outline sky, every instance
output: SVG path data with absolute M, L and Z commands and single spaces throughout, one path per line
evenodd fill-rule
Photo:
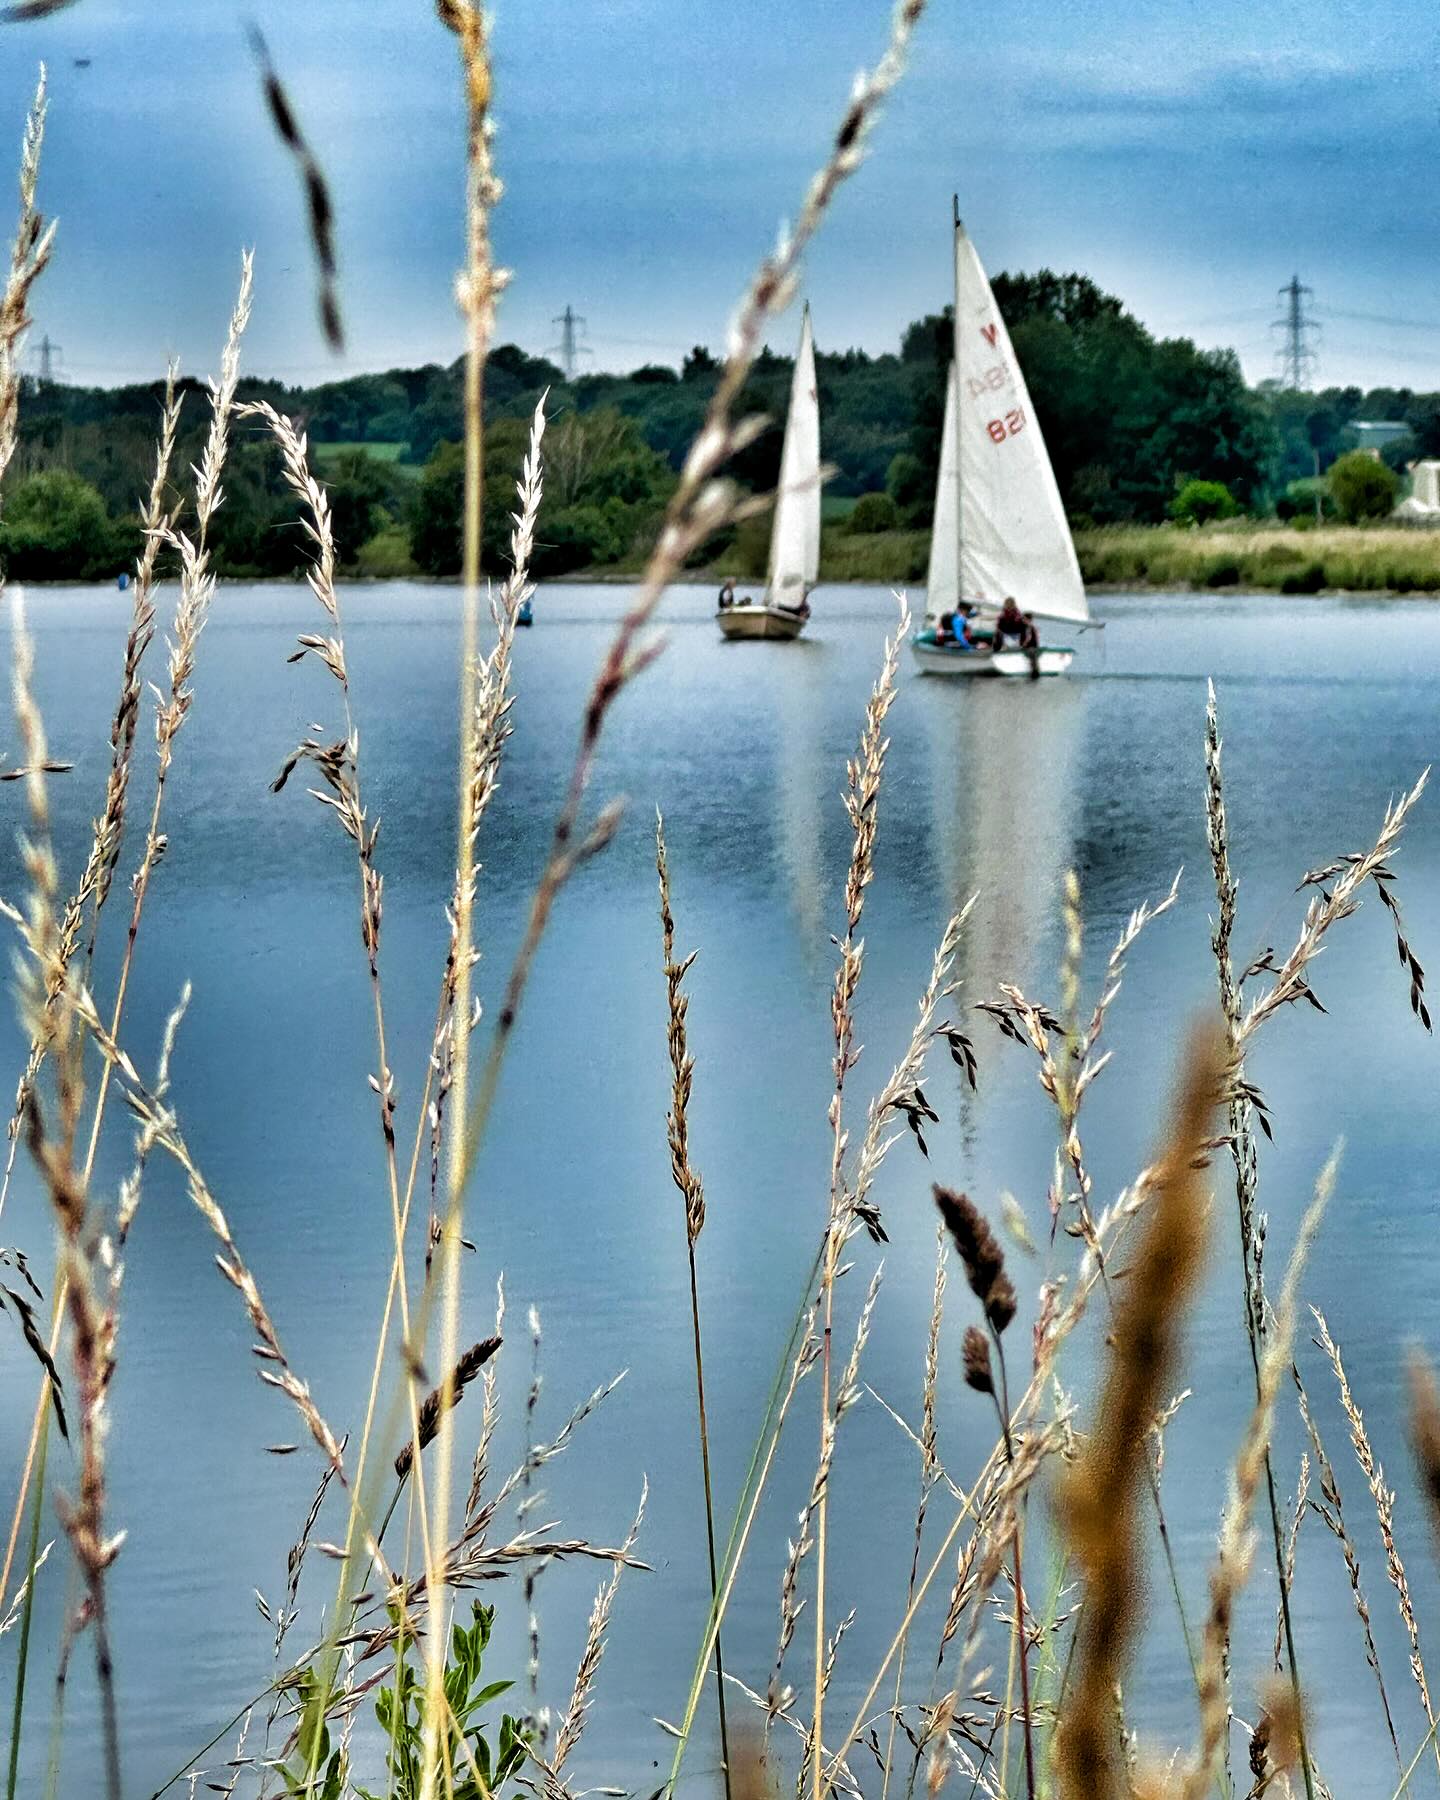
M 1278 289 L 1296 273 L 1312 290 L 1319 382 L 1440 389 L 1440 28 L 1434 10 L 1405 0 L 930 0 L 906 75 L 806 264 L 803 283 L 821 349 L 894 349 L 906 322 L 948 299 L 948 230 L 952 190 L 988 269 L 1078 268 L 1121 297 L 1154 332 L 1236 347 L 1252 381 L 1276 372 Z M 452 287 L 461 252 L 462 116 L 455 42 L 423 0 L 78 0 L 46 20 L 0 27 L 0 141 L 17 144 L 38 61 L 48 62 L 52 97 L 40 204 L 61 222 L 56 258 L 35 297 L 32 349 L 48 334 L 61 377 L 85 384 L 150 379 L 172 354 L 197 374 L 214 368 L 244 245 L 256 249 L 256 302 L 244 366 L 297 383 L 454 357 L 462 341 Z M 678 361 L 692 343 L 719 344 L 749 271 L 795 208 L 859 69 L 876 58 L 889 27 L 885 0 L 495 0 L 497 157 L 506 190 L 494 230 L 511 282 L 498 334 L 538 353 L 556 345 L 564 306 L 585 318 L 586 368 Z M 335 197 L 347 350 L 331 354 L 315 321 L 312 264 L 295 170 L 271 131 L 244 31 L 261 26 Z M 797 322 L 783 320 L 771 340 L 788 351 Z

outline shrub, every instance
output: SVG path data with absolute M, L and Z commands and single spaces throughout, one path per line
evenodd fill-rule
M 80 579 L 104 572 L 126 559 L 114 556 L 112 527 L 101 495 L 92 485 L 70 472 L 56 469 L 31 476 L 20 482 L 8 496 L 0 529 L 0 559 L 10 580 L 25 581 Z
M 901 522 L 895 500 L 887 493 L 872 492 L 860 495 L 849 515 L 848 528 L 852 533 L 867 534 L 896 530 Z
M 732 557 L 735 573 L 753 580 L 762 580 L 767 572 L 771 521 L 767 517 L 755 516 L 742 521 L 734 533 Z
M 384 527 L 361 546 L 356 558 L 356 566 L 363 576 L 382 579 L 403 577 L 415 574 L 415 564 L 412 557 L 409 534 L 402 525 L 392 524 Z
M 886 491 L 908 523 L 928 523 L 933 504 L 934 476 L 914 453 L 901 451 L 892 458 L 886 476 Z
M 1178 522 L 1197 525 L 1213 520 L 1233 517 L 1241 510 L 1227 487 L 1221 482 L 1192 479 L 1185 483 L 1169 508 L 1170 516 Z
M 1280 590 L 1282 594 L 1315 594 L 1325 585 L 1325 567 L 1323 563 L 1312 560 L 1300 568 L 1287 571 L 1281 579 Z
M 1399 487 L 1398 478 L 1383 462 L 1363 451 L 1352 451 L 1338 458 L 1327 473 L 1328 486 L 1341 520 L 1351 524 L 1387 517 L 1394 507 Z
M 1228 554 L 1211 560 L 1205 568 L 1203 578 L 1206 585 L 1211 588 L 1216 588 L 1239 585 L 1241 577 L 1240 561 L 1235 557 Z

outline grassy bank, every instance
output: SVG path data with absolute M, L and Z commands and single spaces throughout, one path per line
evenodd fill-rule
M 1332 590 L 1409 593 L 1440 591 L 1440 535 L 1386 526 L 1298 530 L 1283 525 L 1229 524 L 1199 529 L 1176 526 L 1108 528 L 1076 533 L 1076 547 L 1086 584 L 1211 589 L 1234 587 L 1301 594 Z
M 1410 593 L 1440 592 L 1440 534 L 1387 526 L 1298 529 L 1278 524 L 1243 521 L 1197 529 L 1175 525 L 1110 527 L 1076 532 L 1074 543 L 1087 586 L 1150 587 L 1188 591 L 1236 589 L 1306 595 L 1326 591 Z M 929 549 L 929 530 L 904 530 L 859 534 L 827 521 L 822 534 L 820 581 L 914 584 L 925 580 Z M 763 578 L 763 559 L 731 551 L 712 560 L 697 576 L 718 579 L 726 573 L 751 581 Z M 575 579 L 605 579 L 626 573 L 626 564 L 579 571 Z

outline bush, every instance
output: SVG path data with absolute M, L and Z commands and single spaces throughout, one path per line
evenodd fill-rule
M 1316 520 L 1316 498 L 1320 503 L 1320 517 L 1333 519 L 1336 515 L 1335 500 L 1324 477 L 1303 477 L 1291 481 L 1286 487 L 1284 497 L 1297 526 L 1304 529 L 1303 520 L 1313 525 Z
M 742 520 L 735 532 L 732 553 L 733 573 L 752 580 L 761 580 L 767 574 L 771 524 L 769 517 L 755 516 Z
M 1303 561 L 1303 552 L 1297 547 L 1287 544 L 1270 544 L 1255 559 L 1256 568 L 1263 574 L 1272 574 L 1289 568 Z
M 1227 487 L 1221 482 L 1192 479 L 1184 484 L 1168 509 L 1171 517 L 1178 522 L 1199 525 L 1213 520 L 1233 517 L 1241 510 Z
M 1351 524 L 1387 517 L 1394 507 L 1399 487 L 1398 477 L 1383 462 L 1363 451 L 1352 451 L 1338 458 L 1327 473 L 1327 483 L 1341 520 Z
M 886 491 L 908 523 L 928 524 L 933 506 L 934 477 L 918 457 L 908 451 L 898 453 L 891 459 L 886 476 Z
M 409 534 L 402 525 L 391 524 L 380 530 L 361 546 L 356 557 L 356 565 L 360 574 L 376 579 L 393 579 L 415 574 L 415 564 L 412 557 Z
M 867 534 L 896 530 L 900 523 L 899 511 L 894 499 L 887 493 L 871 492 L 859 496 L 849 516 L 848 528 L 852 533 Z
M 1317 594 L 1325 584 L 1325 568 L 1323 563 L 1311 560 L 1302 567 L 1286 572 L 1280 581 L 1280 593 L 1285 594 Z
M 1206 586 L 1216 588 L 1239 585 L 1241 577 L 1240 562 L 1235 556 L 1226 555 L 1211 560 L 1206 567 L 1203 578 Z
M 0 532 L 0 559 L 10 580 L 25 581 L 80 579 L 113 572 L 127 560 L 98 490 L 77 475 L 58 469 L 30 476 L 19 483 L 7 497 Z

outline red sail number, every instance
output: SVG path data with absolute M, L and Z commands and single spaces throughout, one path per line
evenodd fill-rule
M 1003 417 L 989 420 L 986 427 L 990 439 L 997 444 L 1003 443 L 1010 437 L 1017 435 L 1026 425 L 1026 415 L 1023 409 L 1016 408 L 1007 412 Z

